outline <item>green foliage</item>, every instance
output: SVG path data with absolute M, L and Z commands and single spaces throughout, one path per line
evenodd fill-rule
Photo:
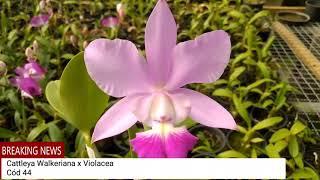
M 95 124 L 106 108 L 108 104 L 108 96 L 101 90 L 100 90 L 89 76 L 86 70 L 83 57 L 83 53 L 79 53 L 69 62 L 62 74 L 60 81 L 60 96 L 61 104 L 63 108 L 62 114 L 66 117 L 66 120 L 77 128 L 86 132 L 89 132 L 90 130 Z M 60 99 L 58 97 L 57 101 Z
M 73 0 L 51 1 L 47 8 L 53 8 L 54 12 L 48 24 L 38 28 L 30 27 L 29 22 L 32 16 L 40 13 L 37 1 L 9 1 L 1 0 L 0 5 L 1 9 L 0 18 L 0 60 L 5 62 L 8 67 L 8 73 L 0 79 L 0 117 L 0 138 L 9 141 L 61 141 L 66 142 L 66 155 L 70 157 L 87 157 L 86 145 L 90 145 L 90 132 L 101 114 L 113 104 L 117 99 L 108 102 L 108 97 L 100 90 L 96 86 L 88 76 L 83 61 L 83 53 L 78 54 L 92 40 L 98 38 L 120 38 L 133 41 L 144 54 L 144 33 L 145 23 L 156 1 L 152 0 L 140 1 L 122 0 L 126 14 L 121 25 L 113 28 L 102 28 L 99 22 L 103 17 L 116 14 L 116 4 L 121 1 L 77 1 Z M 206 157 L 250 157 L 254 158 L 263 156 L 274 157 L 285 157 L 287 161 L 287 174 L 289 178 L 304 179 L 318 179 L 317 172 L 309 165 L 305 163 L 302 144 L 307 143 L 318 143 L 311 131 L 303 121 L 296 120 L 291 126 L 282 123 L 295 120 L 288 116 L 296 113 L 287 100 L 288 94 L 294 91 L 292 87 L 278 77 L 278 64 L 272 60 L 270 50 L 275 37 L 271 35 L 264 39 L 261 34 L 270 31 L 271 17 L 268 11 L 257 12 L 238 0 L 233 2 L 225 0 L 205 1 L 175 0 L 168 1 L 178 24 L 178 42 L 193 39 L 197 36 L 206 32 L 222 29 L 228 32 L 231 38 L 232 50 L 230 62 L 225 72 L 218 81 L 208 84 L 192 84 L 191 88 L 206 94 L 221 103 L 232 113 L 238 124 L 238 131 L 233 133 L 235 140 L 227 142 L 232 146 L 223 148 L 223 152 L 214 152 L 214 142 L 208 139 L 208 135 L 202 133 L 197 134 L 200 140 L 192 153 L 194 157 L 207 153 Z M 47 97 L 37 97 L 32 100 L 22 98 L 17 90 L 11 86 L 8 80 L 14 73 L 14 68 L 23 64 L 26 58 L 24 54 L 26 48 L 31 46 L 35 40 L 40 45 L 34 55 L 41 65 L 47 69 L 46 78 L 41 83 Z M 137 125 L 126 132 L 113 139 L 109 139 L 98 144 L 98 148 L 102 157 L 136 157 L 127 141 L 134 138 L 135 132 L 142 131 Z M 189 128 L 197 125 L 189 119 L 181 123 Z M 264 110 L 267 114 L 260 113 L 257 109 Z M 92 150 L 98 150 L 93 145 Z

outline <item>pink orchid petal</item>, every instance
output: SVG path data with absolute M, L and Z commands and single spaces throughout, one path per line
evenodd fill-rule
M 45 14 L 41 14 L 37 16 L 33 16 L 30 22 L 30 25 L 33 27 L 39 27 L 48 23 L 50 16 L 51 15 Z
M 191 109 L 190 116 L 193 120 L 198 122 L 201 124 L 211 127 L 219 128 L 232 129 L 236 129 L 236 124 L 234 119 L 230 113 L 222 106 L 218 103 L 210 98 L 198 92 L 187 89 L 182 88 L 176 91 L 180 92 L 184 94 L 184 95 L 188 97 L 188 98 L 191 103 Z
M 121 97 L 137 93 L 149 91 L 150 87 L 145 73 L 146 63 L 144 59 L 138 52 L 134 44 L 129 41 L 117 39 L 115 40 L 102 39 L 98 39 L 91 42 L 86 48 L 84 54 L 85 63 L 89 74 L 91 77 L 102 90 L 108 94 L 115 97 Z
M 138 106 L 134 109 L 133 114 L 137 117 L 139 121 L 145 123 L 145 124 L 149 124 L 150 123 L 149 114 L 149 110 L 151 106 L 153 98 L 153 95 L 151 94 L 149 94 L 142 97 L 138 100 L 137 101 Z
M 172 100 L 175 111 L 176 117 L 175 116 L 175 121 L 174 123 L 176 124 L 186 119 L 189 114 L 191 109 L 191 105 L 189 99 L 188 101 L 188 97 L 183 94 L 184 93 L 174 92 L 167 93 L 171 99 Z
M 198 138 L 194 136 L 185 129 L 187 128 L 182 127 L 180 128 L 176 128 L 177 130 L 173 131 L 175 132 L 170 133 L 166 139 L 165 144 L 166 156 L 169 158 L 183 158 L 187 157 L 188 151 L 192 150 L 195 144 L 197 143 L 198 139 Z
M 19 78 L 14 78 L 10 79 L 10 81 L 12 84 L 20 89 L 23 96 L 31 98 L 34 96 L 40 96 L 42 93 L 41 87 L 40 86 L 36 80 L 30 77 L 23 78 L 17 77 Z
M 179 44 L 175 47 L 174 52 L 174 60 L 172 66 L 172 72 L 171 77 L 166 86 L 169 89 L 174 89 L 185 85 L 191 83 L 207 83 L 212 82 L 218 79 L 222 74 L 228 63 L 230 57 L 231 49 L 230 37 L 227 33 L 221 30 L 217 30 L 212 32 L 206 33 L 191 41 L 187 41 Z
M 158 86 L 164 85 L 167 80 L 169 76 L 172 59 L 172 53 L 173 49 L 176 44 L 177 34 L 177 27 L 173 16 L 166 1 L 167 0 L 158 0 L 158 1 L 149 18 L 146 25 L 145 34 L 145 46 L 148 63 L 150 70 L 150 74 L 156 83 L 155 85 Z
M 24 67 L 25 72 L 31 77 L 37 80 L 39 80 L 43 79 L 46 71 L 45 70 L 41 65 L 34 61 L 30 61 L 30 62 L 25 64 Z
M 137 133 L 135 138 L 130 141 L 134 151 L 137 153 L 138 157 L 143 158 L 182 158 L 187 157 L 187 153 L 191 150 L 197 142 L 198 138 L 189 133 L 184 127 L 176 128 L 171 125 L 167 124 L 159 124 L 151 130 L 143 132 Z
M 22 67 L 18 67 L 15 69 L 15 73 L 21 78 L 29 78 L 29 77 L 34 79 L 38 81 L 44 78 L 45 72 L 46 72 L 44 68 L 41 65 L 34 61 L 30 61 L 24 65 L 22 69 Z
M 128 96 L 122 99 L 115 104 L 108 110 L 104 113 L 97 123 L 94 130 L 92 137 L 93 142 L 119 134 L 123 132 L 128 129 L 138 121 L 138 118 L 132 113 L 141 102 L 141 98 L 145 98 L 145 95 L 141 95 Z

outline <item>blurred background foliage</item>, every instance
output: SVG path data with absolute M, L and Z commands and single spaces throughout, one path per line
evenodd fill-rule
M 283 157 L 287 159 L 287 176 L 293 178 L 307 178 L 318 179 L 319 167 L 319 158 L 310 162 L 304 161 L 305 151 L 309 144 L 319 143 L 319 139 L 314 136 L 303 119 L 298 119 L 295 111 L 287 101 L 288 94 L 296 90 L 285 82 L 281 81 L 278 75 L 279 66 L 270 54 L 269 49 L 274 39 L 271 30 L 272 17 L 269 12 L 255 8 L 239 0 L 168 0 L 169 4 L 178 25 L 178 42 L 193 39 L 203 33 L 220 29 L 227 31 L 230 35 L 232 43 L 232 51 L 230 63 L 220 80 L 209 84 L 193 84 L 188 87 L 210 96 L 230 111 L 237 121 L 238 131 L 232 132 L 200 126 L 187 119 L 184 123 L 200 140 L 194 150 L 190 153 L 190 157 Z M 114 0 L 106 1 L 100 0 L 82 1 L 72 0 L 22 1 L 14 0 L 10 1 L 0 0 L 1 21 L 0 46 L 0 60 L 6 64 L 6 72 L 1 76 L 0 85 L 0 138 L 4 141 L 61 141 L 66 143 L 66 157 L 88 157 L 86 145 L 91 146 L 90 139 L 90 129 L 82 130 L 84 120 L 74 119 L 78 115 L 73 115 L 71 119 L 48 103 L 50 97 L 43 95 L 30 99 L 22 97 L 19 91 L 9 83 L 9 79 L 14 76 L 14 69 L 27 61 L 25 50 L 32 47 L 36 59 L 46 70 L 45 78 L 40 82 L 44 93 L 47 85 L 47 91 L 55 92 L 60 86 L 60 82 L 52 80 L 69 78 L 68 82 L 82 79 L 75 77 L 63 77 L 62 73 L 70 60 L 70 67 L 68 71 L 72 71 L 71 66 L 81 66 L 81 56 L 78 65 L 71 65 L 78 58 L 72 58 L 77 54 L 82 51 L 89 42 L 97 38 L 106 38 L 111 39 L 118 38 L 130 40 L 144 53 L 144 30 L 147 19 L 155 4 L 155 0 Z M 120 135 L 100 141 L 93 147 L 102 157 L 135 157 L 127 140 L 135 136 L 135 132 L 142 131 L 141 125 L 137 124 L 128 131 Z M 39 27 L 31 27 L 30 22 L 31 18 L 44 12 L 50 13 L 49 22 Z M 116 25 L 105 27 L 100 21 L 107 17 L 117 17 L 119 21 Z M 105 97 L 105 102 L 100 106 L 104 110 L 111 106 L 118 99 Z M 120 2 L 124 13 L 120 18 L 116 8 Z M 74 94 L 74 103 L 81 103 Z M 98 119 L 90 119 L 94 123 Z

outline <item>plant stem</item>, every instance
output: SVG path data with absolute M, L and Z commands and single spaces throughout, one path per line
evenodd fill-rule
M 91 138 L 90 133 L 85 131 L 81 131 L 81 132 L 83 135 L 85 142 L 86 146 L 87 146 L 92 149 L 93 149 L 95 156 L 95 157 L 99 158 L 100 156 L 100 154 L 96 147 L 94 143 L 91 142 Z
M 22 118 L 23 132 L 26 132 L 27 130 L 27 122 L 25 112 L 25 104 L 23 96 L 21 94 L 22 106 Z

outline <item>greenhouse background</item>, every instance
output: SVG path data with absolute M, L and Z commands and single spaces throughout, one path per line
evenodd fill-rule
M 286 158 L 287 177 L 298 179 L 319 179 L 320 167 L 320 1 L 314 0 L 191 0 L 167 0 L 178 26 L 178 42 L 191 40 L 204 33 L 216 30 L 224 30 L 230 35 L 232 48 L 229 64 L 220 79 L 212 83 L 203 84 L 199 83 L 187 85 L 188 88 L 202 93 L 217 101 L 232 114 L 238 126 L 237 131 L 207 127 L 196 123 L 189 118 L 181 123 L 200 140 L 187 156 L 191 158 Z M 90 152 L 99 157 L 123 157 L 130 158 L 137 157 L 129 142 L 137 133 L 144 130 L 143 125 L 138 123 L 119 135 L 102 140 L 92 144 L 91 137 L 94 126 L 102 114 L 120 99 L 106 95 L 99 90 L 88 75 L 83 59 L 83 51 L 91 41 L 100 38 L 115 39 L 117 38 L 131 40 L 144 55 L 144 34 L 147 20 L 157 0 L 94 0 L 88 1 L 66 0 L 16 1 L 0 0 L 1 19 L 0 38 L 0 140 L 8 142 L 22 141 L 65 142 L 66 157 L 91 157 Z M 25 73 L 33 75 L 27 77 Z

